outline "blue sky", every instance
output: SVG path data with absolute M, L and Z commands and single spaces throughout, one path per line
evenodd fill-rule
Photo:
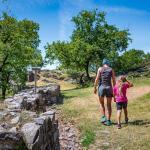
M 8 11 L 11 10 L 10 14 L 19 19 L 23 19 L 25 18 L 33 20 L 40 24 L 40 29 L 39 33 L 41 42 L 39 47 L 42 51 L 43 56 L 44 54 L 44 46 L 48 42 L 59 40 L 69 40 L 69 36 L 70 36 L 74 27 L 71 21 L 72 16 L 77 15 L 80 10 L 85 9 L 90 10 L 96 8 L 107 13 L 106 18 L 109 23 L 115 25 L 121 29 L 129 29 L 131 36 L 133 40 L 131 44 L 129 45 L 128 49 L 134 48 L 143 50 L 146 52 L 150 52 L 150 0 L 9 0 L 3 5 L 0 0 L 0 13 L 3 9 Z M 51 66 L 52 69 L 55 66 Z

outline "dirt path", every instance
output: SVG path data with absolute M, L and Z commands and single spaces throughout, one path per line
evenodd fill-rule
M 140 87 L 134 87 L 129 89 L 127 95 L 127 97 L 130 99 L 128 100 L 133 100 L 144 95 L 145 94 L 150 93 L 150 86 L 144 86 Z

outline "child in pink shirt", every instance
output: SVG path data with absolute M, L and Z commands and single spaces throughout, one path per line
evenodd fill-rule
M 113 89 L 114 97 L 114 101 L 116 102 L 117 112 L 117 126 L 119 130 L 121 127 L 121 115 L 122 109 L 123 107 L 125 118 L 125 122 L 128 123 L 128 117 L 127 106 L 128 100 L 126 94 L 127 89 L 133 86 L 133 84 L 127 80 L 125 76 L 120 76 L 118 79 L 116 84 Z

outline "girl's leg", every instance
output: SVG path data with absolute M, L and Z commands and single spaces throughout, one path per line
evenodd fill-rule
M 117 110 L 117 123 L 120 124 L 121 124 L 121 110 Z
M 127 106 L 126 108 L 122 108 L 124 109 L 125 121 L 127 124 L 128 122 L 128 115 Z

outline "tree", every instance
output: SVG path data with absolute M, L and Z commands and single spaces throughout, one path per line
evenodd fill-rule
M 71 36 L 71 38 L 70 42 L 64 43 L 66 42 L 58 42 L 53 43 L 46 46 L 46 59 L 50 59 L 52 63 L 56 58 L 64 67 L 67 67 L 78 70 L 83 71 L 86 73 L 87 78 L 90 78 L 89 74 L 89 70 L 90 66 L 96 65 L 100 63 L 104 57 L 108 57 L 112 58 L 112 62 L 113 61 L 118 53 L 119 52 L 125 51 L 128 45 L 129 40 L 130 42 L 129 34 L 128 30 L 120 30 L 114 26 L 113 25 L 109 25 L 105 19 L 105 13 L 103 12 L 98 12 L 97 10 L 89 11 L 83 10 L 76 16 L 72 18 L 73 23 L 75 24 L 75 27 Z M 52 50 L 55 46 L 56 49 L 52 51 Z M 61 43 L 61 49 L 60 47 L 60 43 Z
M 142 65 L 140 64 L 144 61 L 145 57 L 145 54 L 143 50 L 140 50 L 132 49 L 130 50 L 125 52 L 119 57 L 120 61 L 120 67 L 119 67 L 121 72 L 127 73 L 129 71 L 136 69 L 140 66 Z
M 40 42 L 38 32 L 39 28 L 38 24 L 26 19 L 19 21 L 13 17 L 9 16 L 5 13 L 4 13 L 2 17 L 0 19 L 0 85 L 2 89 L 2 97 L 5 98 L 6 91 L 10 86 L 10 82 L 13 81 L 17 83 L 18 84 L 23 84 L 25 83 L 26 75 L 27 70 L 26 69 L 29 64 L 41 64 L 42 59 L 40 52 L 37 48 Z

